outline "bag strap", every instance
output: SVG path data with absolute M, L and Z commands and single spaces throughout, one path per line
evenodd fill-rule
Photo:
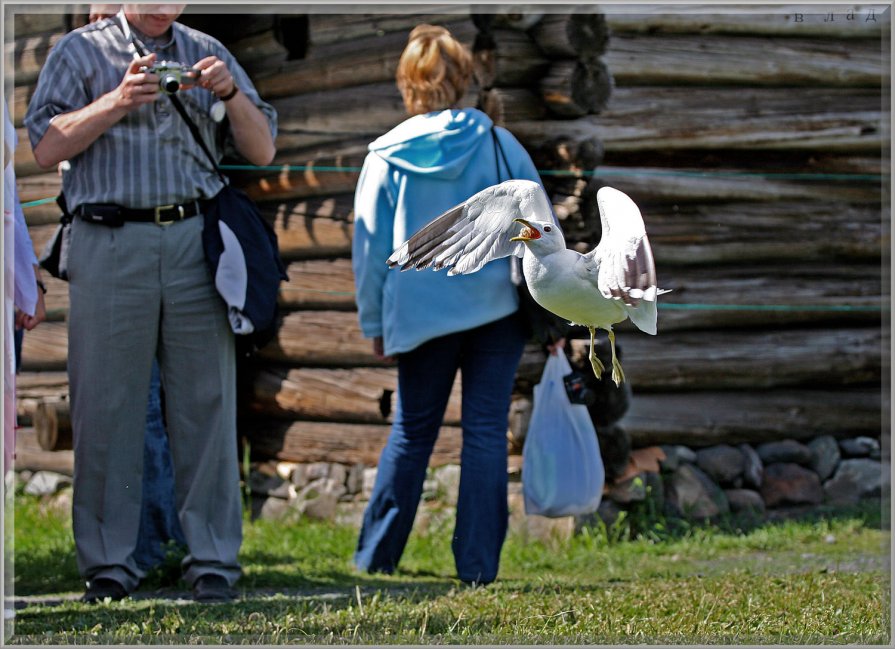
M 511 180 L 512 179 L 512 175 L 506 155 L 497 135 L 496 128 L 492 124 L 491 131 L 495 155 L 495 159 L 498 183 L 502 182 L 502 179 L 500 169 L 500 160 L 502 160 L 507 170 L 507 174 Z
M 224 184 L 228 185 L 228 180 L 219 167 L 204 140 L 196 124 L 189 116 L 181 101 L 173 94 L 167 95 L 177 111 L 183 119 L 188 127 L 193 137 L 207 157 L 216 173 Z M 131 32 L 130 37 L 130 41 L 140 56 L 145 56 L 148 54 Z M 121 24 L 116 23 L 127 39 L 128 34 Z M 121 14 L 121 21 L 127 20 Z

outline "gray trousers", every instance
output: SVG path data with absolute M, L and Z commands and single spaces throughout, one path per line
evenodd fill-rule
M 166 413 L 174 471 L 177 512 L 190 551 L 184 560 L 184 578 L 191 586 L 201 574 L 216 573 L 234 583 L 241 573 L 237 558 L 242 536 L 235 414 L 236 393 L 234 342 L 223 303 L 206 266 L 201 241 L 202 216 L 165 226 L 148 223 L 127 223 L 118 229 L 74 219 L 70 255 L 69 371 L 74 449 L 73 529 L 79 569 L 84 578 L 111 577 L 132 591 L 144 575 L 132 558 L 140 524 L 145 417 L 153 357 L 157 354 L 166 396 Z

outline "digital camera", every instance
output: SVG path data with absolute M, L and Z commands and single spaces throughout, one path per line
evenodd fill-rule
M 197 80 L 201 74 L 201 70 L 192 68 L 181 63 L 168 61 L 160 61 L 149 67 L 141 68 L 145 72 L 155 74 L 159 76 L 159 85 L 160 91 L 169 94 L 173 94 L 184 88 L 189 88 L 195 85 Z

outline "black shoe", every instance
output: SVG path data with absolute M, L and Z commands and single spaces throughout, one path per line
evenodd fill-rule
M 128 592 L 122 584 L 115 580 L 110 578 L 99 577 L 90 581 L 87 590 L 80 600 L 86 603 L 95 603 L 103 601 L 108 598 L 112 601 L 118 601 L 123 599 L 128 596 Z
M 233 600 L 234 596 L 226 579 L 220 575 L 212 573 L 207 573 L 199 577 L 195 582 L 192 588 L 194 600 L 203 603 L 228 602 Z

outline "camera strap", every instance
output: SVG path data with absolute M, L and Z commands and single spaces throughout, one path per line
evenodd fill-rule
M 194 138 L 207 157 L 216 173 L 225 185 L 229 184 L 228 178 L 222 172 L 205 142 L 196 124 L 189 116 L 181 101 L 173 93 L 166 96 L 168 96 L 177 111 L 185 122 Z M 129 39 L 136 51 L 141 56 L 147 56 L 147 52 L 139 43 L 127 27 L 127 23 L 122 11 L 120 15 L 121 20 L 121 24 L 118 25 L 125 37 Z

